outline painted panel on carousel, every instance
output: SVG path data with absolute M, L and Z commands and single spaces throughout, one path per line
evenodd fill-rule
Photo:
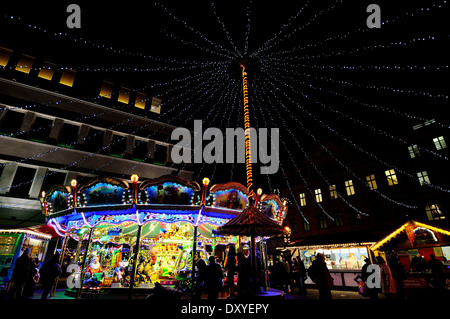
M 183 185 L 171 182 L 166 182 L 160 184 L 147 187 L 145 190 L 146 199 L 143 199 L 142 193 L 141 191 L 140 201 L 145 203 L 152 204 L 172 204 L 189 205 L 191 204 L 191 200 L 194 194 L 194 190 L 193 189 Z
M 284 206 L 278 196 L 273 194 L 266 194 L 268 195 L 263 195 L 260 202 L 260 211 L 268 217 L 273 219 L 277 221 L 285 219 L 286 211 L 284 208 Z
M 71 207 L 70 194 L 65 186 L 53 186 L 48 192 L 45 198 L 46 206 L 47 213 L 50 214 L 65 210 Z
M 110 184 L 105 182 L 98 182 L 92 186 L 87 188 L 82 192 L 83 200 L 85 206 L 97 206 L 119 204 L 123 204 L 125 191 L 121 186 L 115 185 Z
M 248 193 L 246 188 L 241 184 L 234 182 L 229 183 L 212 185 L 210 192 L 214 194 L 214 202 L 213 206 L 218 207 L 241 210 L 247 206 L 248 202 Z

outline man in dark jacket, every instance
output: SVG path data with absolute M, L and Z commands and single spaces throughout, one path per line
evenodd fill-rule
M 218 298 L 220 288 L 222 283 L 223 275 L 222 269 L 220 265 L 215 262 L 215 256 L 210 256 L 209 259 L 209 264 L 207 268 L 206 279 L 207 283 L 208 295 L 208 300 L 217 300 Z
M 61 272 L 61 269 L 59 263 L 59 259 L 60 255 L 57 253 L 52 256 L 52 258 L 45 263 L 41 268 L 40 273 L 40 280 L 43 285 L 43 291 L 41 299 L 47 299 L 48 295 L 51 290 L 56 278 L 58 277 Z
M 10 291 L 12 299 L 23 299 L 23 293 L 25 284 L 31 276 L 31 271 L 33 267 L 31 256 L 31 250 L 28 248 L 26 248 L 20 257 L 15 261 L 14 270 L 11 279 L 12 286 Z
M 331 276 L 327 267 L 325 260 L 325 256 L 319 252 L 316 257 L 308 271 L 309 275 L 316 285 L 319 291 L 319 299 L 328 300 L 332 298 L 331 293 L 331 289 L 333 285 Z

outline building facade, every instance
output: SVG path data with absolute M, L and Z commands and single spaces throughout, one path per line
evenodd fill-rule
M 48 60 L 44 57 L 34 56 L 13 48 L 0 47 L 0 224 L 2 228 L 27 227 L 43 223 L 40 199 L 43 191 L 56 184 L 70 185 L 70 181 L 104 175 L 129 179 L 132 174 L 137 174 L 144 179 L 170 174 L 175 174 L 188 179 L 192 178 L 192 166 L 178 166 L 172 162 L 170 154 L 173 146 L 170 142 L 170 135 L 175 126 L 158 121 L 162 101 L 144 89 L 122 84 L 119 79 L 104 79 L 100 73 L 78 71 Z

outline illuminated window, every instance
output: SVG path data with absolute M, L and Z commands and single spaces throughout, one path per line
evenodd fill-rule
M 408 147 L 408 150 L 411 158 L 415 158 L 416 156 L 420 156 L 420 153 L 417 145 L 415 144 L 413 145 Z
M 56 65 L 48 62 L 44 62 L 42 66 L 38 75 L 38 77 L 48 80 L 51 80 L 53 77 L 55 71 Z
M 444 216 L 438 204 L 434 203 L 430 203 L 425 206 L 426 214 L 427 214 L 428 220 L 436 220 L 445 219 L 445 214 Z
M 128 88 L 122 87 L 121 86 L 119 93 L 118 101 L 122 103 L 127 104 L 129 103 L 130 94 L 130 90 Z
M 337 194 L 336 185 L 331 185 L 329 186 L 330 194 L 330 195 L 332 199 L 336 199 L 338 197 Z
M 162 100 L 154 97 L 153 96 L 151 104 L 151 108 L 150 111 L 153 112 L 160 114 L 161 110 L 161 104 Z
M 377 185 L 376 182 L 375 177 L 372 173 L 372 175 L 366 176 L 366 179 L 369 186 L 371 190 L 377 189 Z
M 62 84 L 66 86 L 72 87 L 75 79 L 76 71 L 68 69 L 64 70 L 60 80 L 60 84 Z
M 317 202 L 322 202 L 322 198 L 321 189 L 316 189 L 315 192 L 315 198 Z
M 437 150 L 439 150 L 447 148 L 446 143 L 443 136 L 439 136 L 441 137 L 435 138 L 434 137 L 433 141 Z
M 354 195 L 355 193 L 355 192 L 352 180 L 347 180 L 349 181 L 345 181 L 345 185 L 348 197 L 349 196 Z
M 22 55 L 17 64 L 15 70 L 18 71 L 28 74 L 30 73 L 32 66 L 34 62 L 35 58 L 26 55 Z
M 147 96 L 146 94 L 138 92 L 136 95 L 135 103 L 135 107 L 142 109 L 145 109 L 145 107 Z
M 430 184 L 430 181 L 428 175 L 426 171 L 421 171 L 423 172 L 418 172 L 417 175 L 418 176 L 420 185 L 429 184 Z
M 387 179 L 389 187 L 390 186 L 397 185 L 398 183 L 397 177 L 394 169 L 389 169 L 391 170 L 386 170 L 385 172 Z
M 108 82 L 104 81 L 100 90 L 99 96 L 105 97 L 106 98 L 111 99 L 113 91 L 113 83 Z
M 1 47 L 0 48 L 0 66 L 1 66 L 5 67 L 8 63 L 13 52 L 14 51 Z
M 306 206 L 306 202 L 305 193 L 301 193 L 300 196 L 300 205 L 302 206 Z

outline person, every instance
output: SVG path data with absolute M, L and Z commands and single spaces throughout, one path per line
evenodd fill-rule
M 404 281 L 407 277 L 405 268 L 404 267 L 401 263 L 399 258 L 396 252 L 392 252 L 389 260 L 390 270 L 391 268 L 392 275 L 396 283 L 396 289 L 398 294 L 400 298 L 404 298 Z
M 275 288 L 279 288 L 283 290 L 284 290 L 285 285 L 286 281 L 286 270 L 284 265 L 280 260 L 279 258 L 276 258 L 273 270 L 273 274 L 274 284 Z
M 223 275 L 222 269 L 220 265 L 215 262 L 215 256 L 210 256 L 209 259 L 209 264 L 207 268 L 206 274 L 206 278 L 208 294 L 208 300 L 217 300 L 218 298 L 220 288 L 222 283 Z
M 437 290 L 441 290 L 446 287 L 445 286 L 445 276 L 443 270 L 443 264 L 440 260 L 436 259 L 435 255 L 434 254 L 430 254 L 430 259 L 428 262 L 428 267 L 431 271 L 431 283 L 433 287 Z
M 250 261 L 245 256 L 242 251 L 237 254 L 238 263 L 236 269 L 238 273 L 238 286 L 237 284 L 238 292 L 238 296 L 240 297 L 244 297 L 249 296 L 250 282 L 251 272 L 251 268 Z
M 42 265 L 40 272 L 41 278 L 41 282 L 43 286 L 43 291 L 41 299 L 47 299 L 48 295 L 51 290 L 56 278 L 58 277 L 61 272 L 61 268 L 59 264 L 59 257 L 60 257 L 59 253 L 55 253 L 47 262 Z
M 411 261 L 411 263 L 410 265 L 413 271 L 420 272 L 425 272 L 427 268 L 427 263 L 425 259 L 418 253 Z
M 333 280 L 330 274 L 325 261 L 325 257 L 322 253 L 318 253 L 315 260 L 312 263 L 312 264 L 308 270 L 309 275 L 316 285 L 318 289 L 319 293 L 319 299 L 324 300 L 331 300 L 332 298 L 331 293 L 331 289 L 333 285 Z
M 303 295 L 305 295 L 307 294 L 305 282 L 307 276 L 306 269 L 303 262 L 298 255 L 296 258 L 297 260 L 299 285 L 299 293 Z
M 236 269 L 237 257 L 234 245 L 230 245 L 229 248 L 228 252 L 225 259 L 224 265 L 227 270 L 227 275 L 226 279 L 228 288 L 229 290 L 229 294 L 228 298 L 232 298 L 234 291 L 234 276 Z
M 39 281 L 40 277 L 39 268 L 39 263 L 40 263 L 38 258 L 33 258 L 30 270 L 30 275 L 25 284 L 23 293 L 25 297 L 32 297 L 34 293 L 36 286 L 36 285 Z
M 200 299 L 201 297 L 202 292 L 204 291 L 206 287 L 207 273 L 207 265 L 204 259 L 201 259 L 196 262 L 197 264 L 197 268 L 198 270 L 197 275 L 195 278 L 195 298 Z
M 391 299 L 392 295 L 396 293 L 396 286 L 395 281 L 392 275 L 390 267 L 388 266 L 383 257 L 377 255 L 376 259 L 380 269 L 380 277 L 381 289 L 382 293 L 386 296 L 387 299 Z
M 25 296 L 23 296 L 25 284 L 31 277 L 31 272 L 33 265 L 31 257 L 30 258 L 31 250 L 28 248 L 26 248 L 20 257 L 16 260 L 13 273 L 11 279 L 12 287 L 10 291 L 12 299 L 21 299 Z
M 354 280 L 358 283 L 360 283 L 359 279 L 366 284 L 367 293 L 362 295 L 371 299 L 378 299 L 378 294 L 376 288 L 372 287 L 373 288 L 369 288 L 369 284 L 368 286 L 367 283 L 369 276 L 373 273 L 368 271 L 368 266 L 372 264 L 370 259 L 366 257 L 364 260 L 365 264 L 362 266 L 361 271 L 361 275 L 358 275 Z

